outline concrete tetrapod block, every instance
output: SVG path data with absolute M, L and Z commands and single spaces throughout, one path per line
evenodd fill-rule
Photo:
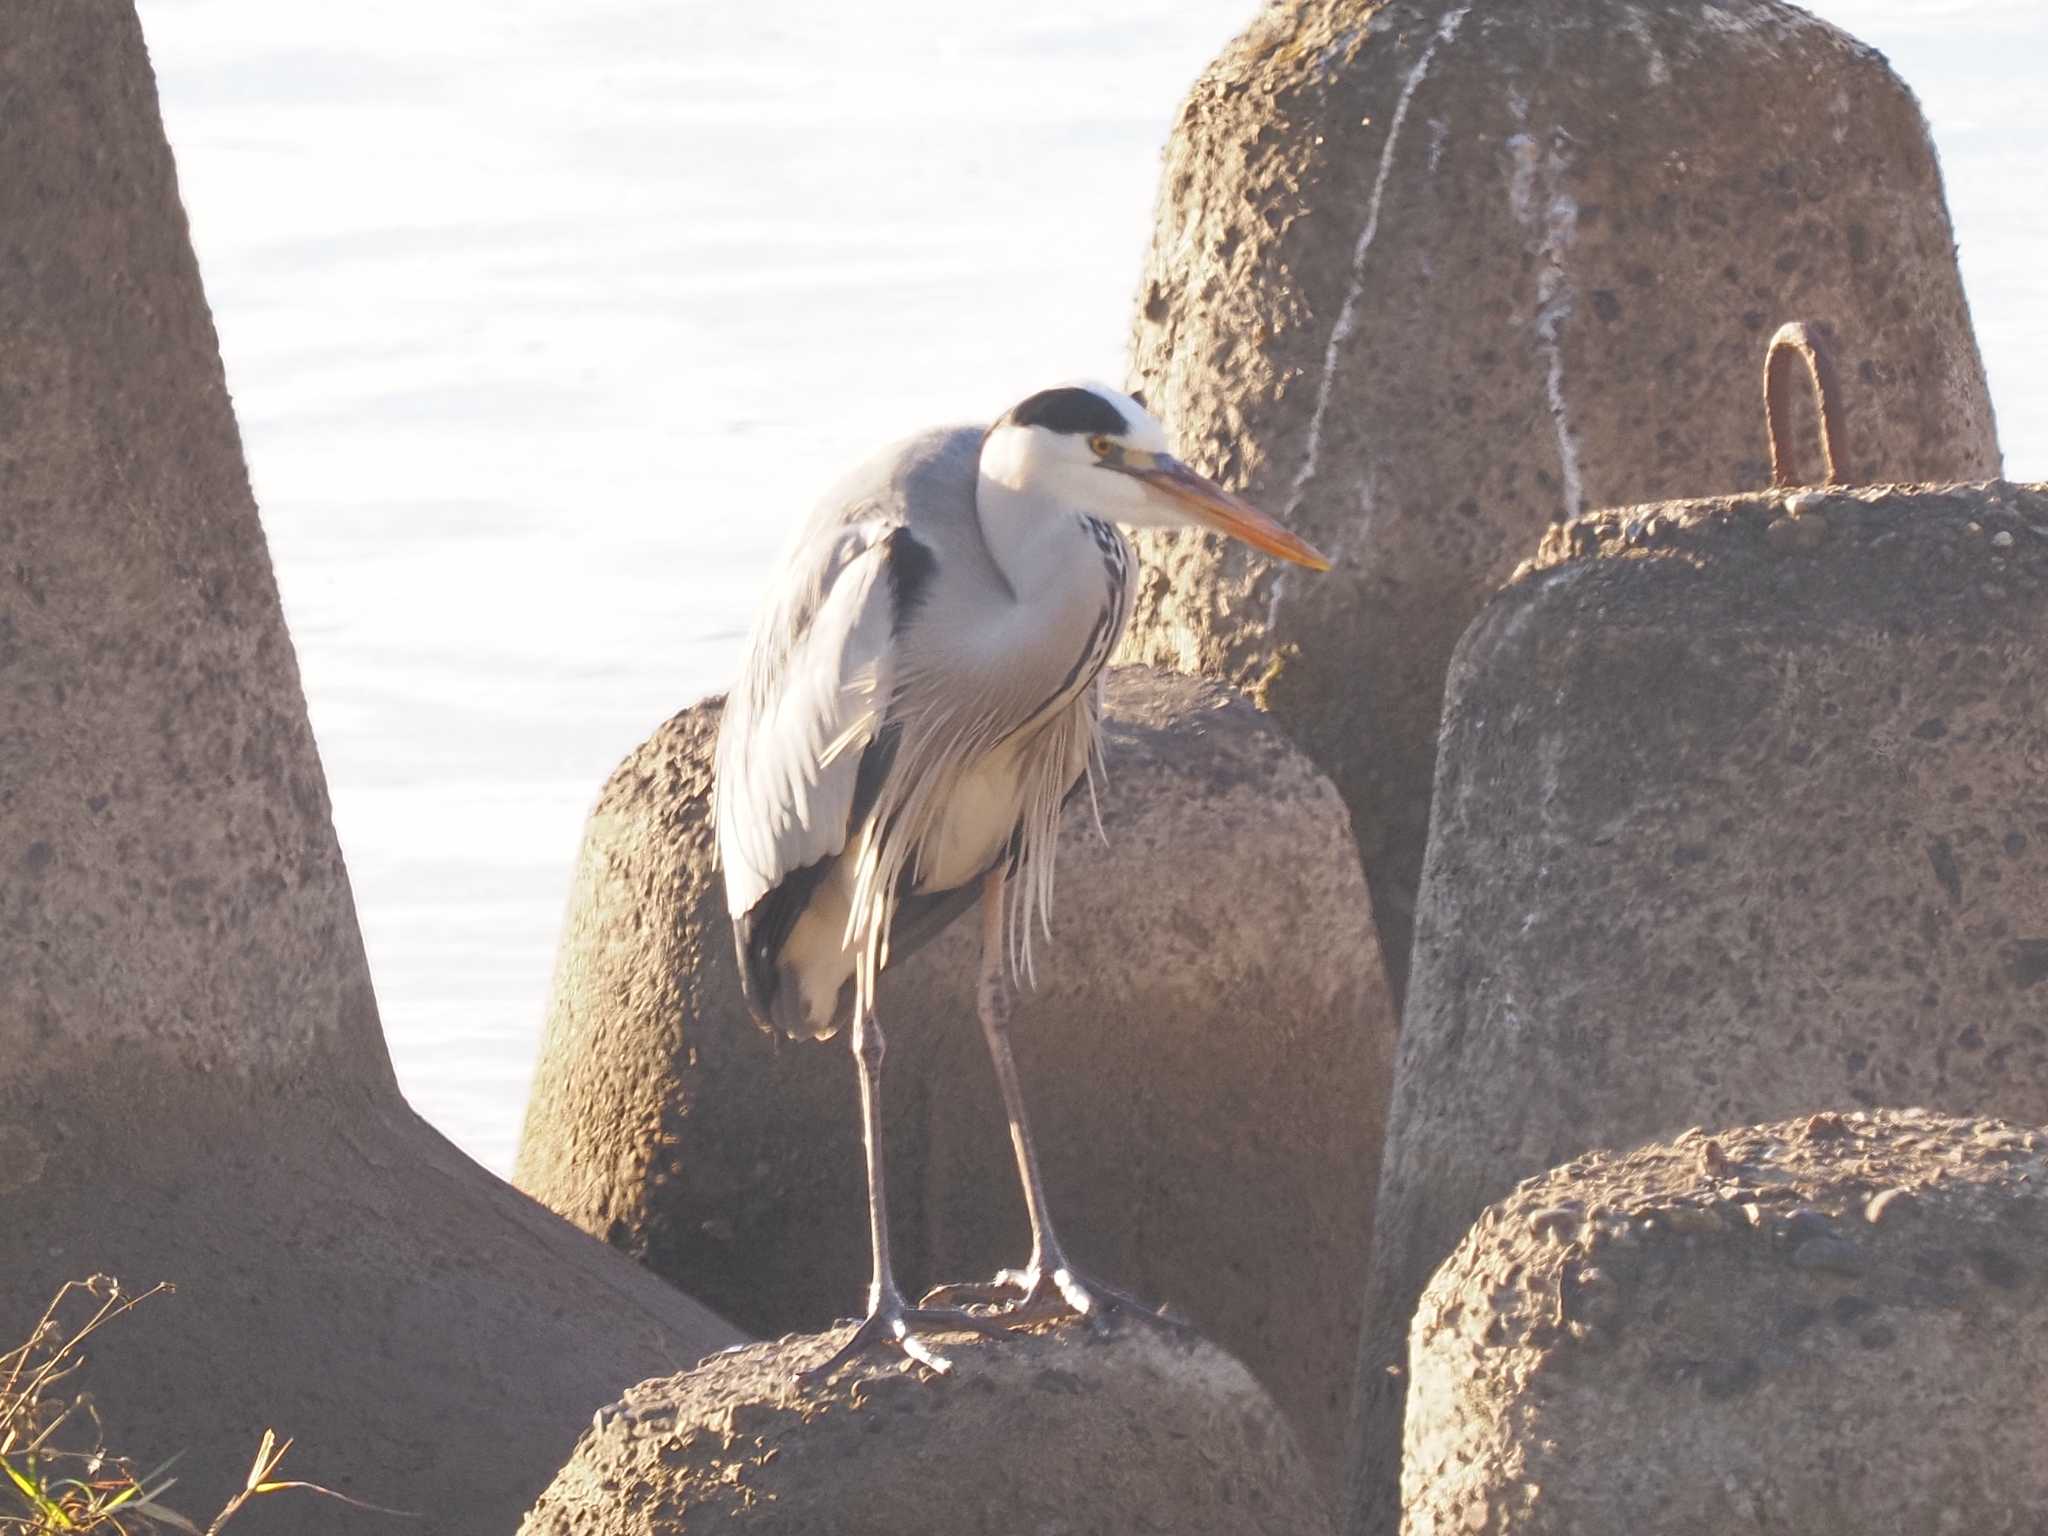
M 1525 1178 L 1594 1146 L 1624 1147 L 1695 1124 L 1744 1124 L 1836 1106 L 1912 1105 L 2048 1122 L 2048 493 L 2042 487 L 1994 486 L 1757 496 L 1614 510 L 1568 525 L 1474 623 L 1453 660 L 1411 992 L 1398 1059 L 1362 1349 L 1351 1529 L 1390 1531 L 1404 1378 L 1399 1373 L 1416 1296 L 1480 1210 Z
M 1353 1362 L 1342 1340 L 1358 1313 L 1394 1031 L 1362 874 L 1335 791 L 1256 711 L 1215 685 L 1127 669 L 1110 677 L 1100 840 L 1084 793 L 1068 808 L 1051 937 L 1037 949 L 1038 987 L 1019 996 L 1012 1032 L 1056 1221 L 1077 1265 L 1148 1298 L 1172 1302 L 1246 1363 L 1292 1417 L 1320 1474 L 1333 1471 L 1348 1412 Z M 716 703 L 679 714 L 615 772 L 588 827 L 515 1179 L 523 1188 L 759 1334 L 824 1327 L 862 1305 L 869 1266 L 854 1070 L 845 1040 L 794 1043 L 758 1030 L 743 1008 L 708 811 Z M 878 1001 L 889 1054 L 882 1096 L 895 1253 L 906 1287 L 983 1276 L 1025 1258 L 1026 1229 L 1000 1103 L 974 1011 L 977 927 L 970 918 L 888 971 Z
M 1166 152 L 1155 235 L 1134 319 L 1133 377 L 1188 452 L 1331 555 L 1337 569 L 1312 579 L 1206 536 L 1151 534 L 1138 541 L 1147 571 L 1124 656 L 1221 677 L 1253 690 L 1344 794 L 1358 834 L 1398 1000 L 1405 987 L 1445 669 L 1459 633 L 1550 524 L 1595 507 L 1769 485 L 1754 379 L 1766 340 L 1782 321 L 1806 317 L 1835 328 L 1856 480 L 1980 480 L 2000 472 L 1991 406 L 1964 299 L 1935 155 L 1915 99 L 1877 53 L 1802 11 L 1770 0 L 1549 0 L 1474 7 L 1469 0 L 1284 0 L 1267 6 L 1192 88 Z
M 1060 1532 L 1075 1536 L 1319 1536 L 1330 1528 L 1318 1491 L 1283 1416 L 1242 1366 L 1212 1346 L 1132 1324 L 1105 1339 L 1072 1322 L 999 1340 L 947 1339 L 944 1346 L 954 1368 L 943 1377 L 870 1358 L 817 1387 L 797 1387 L 791 1375 L 828 1357 L 831 1340 L 801 1336 L 721 1354 L 686 1375 L 642 1383 L 601 1414 L 520 1529 L 523 1536 L 655 1536 L 714 1528 L 764 1536 L 954 1536 L 958 1533 Z
M 1828 1114 L 1588 1158 L 1523 1185 L 1488 1211 L 1425 1291 L 1413 1327 L 1402 1493 L 1407 1536 L 1507 1532 L 1520 1536 L 1711 1536 L 1753 1530 L 1836 1536 L 2048 1529 L 2048 1394 L 2048 1134 L 1911 1110 Z
M 0 1349 L 19 1341 L 62 1281 L 104 1271 L 139 1287 L 169 1279 L 178 1293 L 97 1336 L 79 1386 L 93 1391 L 112 1446 L 145 1466 L 184 1451 L 174 1503 L 205 1517 L 239 1487 L 266 1424 L 298 1439 L 286 1470 L 377 1503 L 430 1512 L 434 1531 L 504 1532 L 559 1463 L 592 1410 L 631 1382 L 733 1341 L 736 1331 L 482 1172 L 409 1112 L 393 1083 L 322 777 L 162 130 L 140 28 L 128 0 L 10 0 L 0 24 L 0 871 Z M 299 1494 L 262 1498 L 234 1522 L 237 1533 L 365 1531 L 372 1516 Z

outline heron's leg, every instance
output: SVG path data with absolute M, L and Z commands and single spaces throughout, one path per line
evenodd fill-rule
M 1004 870 L 1000 867 L 985 877 L 981 896 L 982 944 L 977 1007 L 1004 1102 L 1031 1231 L 1031 1253 L 1023 1269 L 1002 1271 L 991 1285 L 955 1285 L 936 1288 L 924 1298 L 925 1303 L 1006 1301 L 1011 1311 L 1063 1304 L 1079 1314 L 1093 1317 L 1114 1309 L 1161 1317 L 1159 1311 L 1125 1292 L 1080 1274 L 1070 1263 L 1050 1221 L 1038 1159 L 1009 1040 L 1009 1021 L 1013 998 L 1004 970 Z
M 852 1026 L 852 1046 L 857 1064 L 867 1187 L 872 1263 L 868 1313 L 872 1316 L 891 1298 L 899 1299 L 891 1260 L 882 1139 L 880 1089 L 886 1042 L 872 1011 L 862 1010 Z
M 977 991 L 977 1009 L 1002 1095 L 1030 1226 L 1032 1248 L 1025 1270 L 1034 1274 L 1045 1271 L 1049 1259 L 1056 1268 L 1066 1260 L 1051 1224 L 1033 1136 L 1028 1124 L 1021 1087 L 1009 1041 L 1009 1020 L 1014 1000 L 1004 973 L 1004 871 L 1000 866 L 985 877 L 980 901 L 982 925 L 980 968 Z
M 820 1381 L 872 1346 L 891 1347 L 943 1374 L 951 1364 L 910 1331 L 916 1325 L 991 1334 L 999 1332 L 983 1320 L 956 1309 L 907 1306 L 895 1279 L 890 1254 L 880 1115 L 880 1085 L 885 1042 L 871 1011 L 858 1012 L 851 1035 L 858 1069 L 868 1187 L 868 1206 L 873 1264 L 867 1314 L 850 1339 L 823 1364 L 799 1373 L 800 1382 Z

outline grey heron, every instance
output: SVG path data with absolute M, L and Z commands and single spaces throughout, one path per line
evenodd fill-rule
M 829 493 L 803 528 L 751 634 L 741 676 L 727 698 L 717 746 L 714 821 L 746 999 L 760 1021 L 793 1037 L 827 1038 L 848 1022 L 858 1068 L 873 1264 L 866 1319 L 817 1376 L 873 1344 L 891 1345 L 938 1370 L 946 1364 L 913 1330 L 989 1326 L 958 1308 L 906 1304 L 891 1267 L 879 1121 L 884 1040 L 874 1006 L 881 971 L 979 901 L 982 927 L 977 1010 L 1004 1101 L 1032 1239 L 1028 1259 L 987 1288 L 1019 1308 L 1062 1302 L 1085 1315 L 1130 1299 L 1077 1273 L 1054 1232 L 1008 1037 L 1009 974 L 1030 969 L 1031 923 L 1046 927 L 1061 806 L 1099 758 L 1100 674 L 1130 613 L 1133 559 L 1120 527 L 1188 526 L 1220 530 L 1274 556 L 1322 570 L 1328 561 L 1285 528 L 1171 455 L 1163 428 L 1134 397 L 1090 384 L 1035 393 L 988 426 L 933 431 L 884 450 Z

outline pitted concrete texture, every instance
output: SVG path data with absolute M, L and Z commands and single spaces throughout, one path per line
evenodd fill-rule
M 139 1045 L 193 1070 L 292 1072 L 317 1059 L 323 1071 L 391 1084 L 347 880 L 184 217 L 137 20 L 125 0 L 13 0 L 0 29 L 0 477 L 0 997 L 0 1038 L 21 1041 L 8 1072 L 72 1069 L 60 1038 L 108 1054 Z
M 1255 710 L 1217 686 L 1130 669 L 1110 678 L 1099 839 L 1085 791 L 1071 804 L 1062 834 L 1052 936 L 1037 947 L 1038 987 L 1019 996 L 1011 1030 L 1058 1228 L 1075 1262 L 1104 1280 L 1177 1307 L 1248 1365 L 1295 1422 L 1319 1476 L 1333 1473 L 1349 1408 L 1353 1361 L 1346 1337 L 1359 1308 L 1394 1029 L 1359 863 L 1336 792 Z M 515 1178 L 521 1187 L 759 1334 L 824 1326 L 862 1304 L 869 1265 L 854 1069 L 845 1040 L 794 1043 L 761 1032 L 744 1010 L 708 812 L 717 706 L 679 714 L 617 770 L 590 821 L 558 967 L 550 1019 Z M 986 1276 L 1026 1257 L 1026 1228 L 999 1098 L 974 1010 L 978 926 L 972 915 L 885 974 L 878 1007 L 889 1050 L 882 1093 L 895 1254 L 907 1288 Z
M 1351 1530 L 1391 1531 L 1405 1346 L 1416 1296 L 1480 1210 L 1524 1178 L 1593 1147 L 1625 1147 L 1696 1124 L 1746 1124 L 1819 1109 L 1907 1106 L 2048 1122 L 2048 487 L 1990 486 L 1790 493 L 1615 509 L 1564 527 L 1473 625 L 1453 659 L 1408 1012 L 1401 1041 L 1362 1345 Z
M 1059 1532 L 1074 1536 L 1318 1536 L 1330 1528 L 1304 1459 L 1281 1414 L 1241 1365 L 1212 1346 L 1132 1324 L 1106 1339 L 1072 1322 L 998 1340 L 943 1339 L 953 1370 L 941 1377 L 878 1357 L 855 1363 L 824 1385 L 799 1387 L 792 1374 L 826 1359 L 837 1339 L 798 1336 L 721 1355 L 686 1375 L 640 1384 L 602 1412 L 521 1528 L 522 1536 L 659 1536 L 714 1528 L 763 1536 L 954 1536 L 961 1532 Z
M 323 782 L 160 121 L 142 35 L 129 0 L 10 0 L 0 12 L 0 1062 L 0 1348 L 20 1340 L 62 1282 L 105 1271 L 141 1288 L 168 1279 L 178 1292 L 97 1335 L 77 1387 L 92 1392 L 111 1446 L 145 1466 L 182 1453 L 174 1504 L 207 1515 L 240 1486 L 266 1425 L 298 1440 L 288 1471 L 380 1504 L 430 1512 L 432 1530 L 499 1534 L 511 1527 L 597 1406 L 631 1381 L 737 1339 L 737 1332 L 472 1165 L 403 1106 L 390 1069 Z M 360 1532 L 372 1517 L 334 1502 L 284 1494 L 259 1500 L 234 1522 L 238 1534 Z
M 2048 1136 L 2034 1129 L 1910 1110 L 1830 1113 L 1587 1158 L 1522 1185 L 1487 1212 L 1425 1291 L 1413 1326 L 1403 1482 L 1406 1536 L 1499 1532 L 1525 1536 L 1714 1536 L 1753 1529 L 1831 1536 L 2039 1530 L 2048 1525 L 2048 1400 L 2038 1386 L 2048 1363 Z
M 1756 385 L 1767 339 L 1783 320 L 1834 328 L 1854 480 L 1982 480 L 2001 469 L 1990 403 L 1962 289 L 1935 156 L 1915 100 L 1878 54 L 1804 12 L 1770 0 L 1538 0 L 1508 6 L 1457 0 L 1286 0 L 1267 6 L 1192 88 L 1166 153 L 1157 223 L 1134 322 L 1132 375 L 1196 464 L 1220 475 L 1336 559 L 1335 571 L 1313 578 L 1206 535 L 1155 533 L 1139 539 L 1146 575 L 1123 656 L 1223 678 L 1253 691 L 1336 784 L 1353 814 L 1397 999 L 1404 994 L 1445 669 L 1458 634 L 1551 524 L 1599 506 L 1764 488 L 1770 481 Z

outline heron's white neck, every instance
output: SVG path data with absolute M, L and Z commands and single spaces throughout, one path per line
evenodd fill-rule
M 1079 518 L 1072 510 L 1041 494 L 1021 492 L 983 478 L 976 503 L 984 540 L 992 559 L 1018 601 L 1030 603 L 1052 588 L 1064 585 L 1077 561 L 1090 547 Z
M 1042 470 L 1035 472 L 1028 462 L 1005 452 L 1004 433 L 997 433 L 986 446 L 980 464 L 977 487 L 977 512 L 985 546 L 1012 593 L 1022 603 L 1037 603 L 1072 586 L 1078 574 L 1100 566 L 1081 513 Z

